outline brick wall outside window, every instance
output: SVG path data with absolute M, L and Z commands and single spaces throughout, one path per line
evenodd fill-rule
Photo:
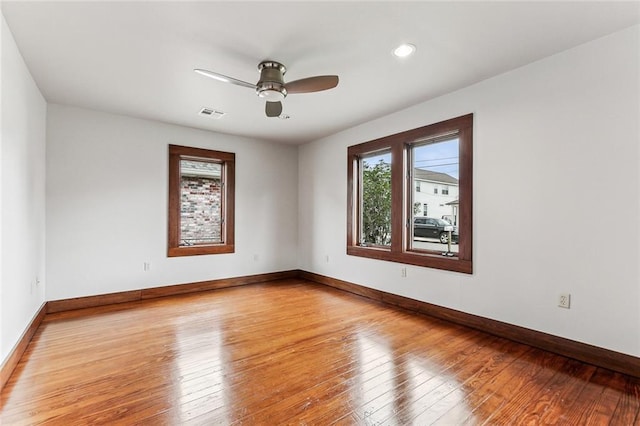
M 182 245 L 221 243 L 221 191 L 219 179 L 199 176 L 181 176 L 181 233 L 180 240 Z

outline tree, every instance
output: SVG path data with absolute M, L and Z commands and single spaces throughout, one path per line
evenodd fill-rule
M 363 161 L 362 208 L 363 239 L 362 243 L 380 245 L 389 245 L 391 241 L 391 165 L 381 160 L 374 165 Z

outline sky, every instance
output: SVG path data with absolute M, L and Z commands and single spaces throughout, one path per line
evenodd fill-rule
M 458 138 L 453 139 L 434 143 L 421 145 L 414 147 L 415 167 L 426 170 L 445 173 L 459 180 L 459 155 Z M 391 153 L 386 153 L 365 158 L 367 163 L 374 164 L 382 160 L 386 163 L 391 163 Z
M 459 180 L 459 156 L 458 139 L 456 138 L 451 140 L 435 143 L 414 148 L 415 162 L 415 167 L 428 170 L 445 173 Z

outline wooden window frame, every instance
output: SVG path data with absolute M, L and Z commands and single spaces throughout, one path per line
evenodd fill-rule
M 472 258 L 473 176 L 473 114 L 469 114 L 348 147 L 347 254 L 362 257 L 472 274 L 473 270 Z M 455 134 L 459 139 L 459 198 L 460 202 L 459 219 L 459 250 L 456 256 L 448 257 L 434 251 L 409 249 L 412 227 L 409 222 L 413 216 L 413 210 L 411 193 L 413 189 L 412 174 L 409 170 L 411 146 L 422 140 Z M 391 177 L 392 203 L 391 220 L 391 243 L 390 247 L 361 246 L 358 240 L 360 223 L 359 180 L 359 159 L 366 154 L 387 149 L 391 149 Z
M 235 154 L 226 152 L 175 145 L 169 145 L 168 220 L 168 257 L 186 256 L 231 253 L 235 252 L 234 236 L 235 176 Z M 180 159 L 200 159 L 220 163 L 222 167 L 221 179 L 222 183 L 221 188 L 222 242 L 217 244 L 204 244 L 189 246 L 180 246 Z

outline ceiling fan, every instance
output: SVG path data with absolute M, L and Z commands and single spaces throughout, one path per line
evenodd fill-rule
M 264 98 L 266 102 L 265 112 L 267 117 L 277 117 L 281 115 L 282 111 L 282 105 L 281 101 L 289 94 L 293 94 L 317 92 L 331 89 L 337 86 L 339 80 L 338 76 L 334 75 L 316 76 L 297 80 L 285 83 L 283 77 L 286 72 L 286 67 L 282 64 L 278 62 L 270 60 L 264 60 L 257 66 L 260 73 L 259 81 L 255 84 L 250 83 L 220 74 L 215 72 L 202 69 L 193 69 L 197 73 L 224 82 L 254 89 L 259 97 Z

